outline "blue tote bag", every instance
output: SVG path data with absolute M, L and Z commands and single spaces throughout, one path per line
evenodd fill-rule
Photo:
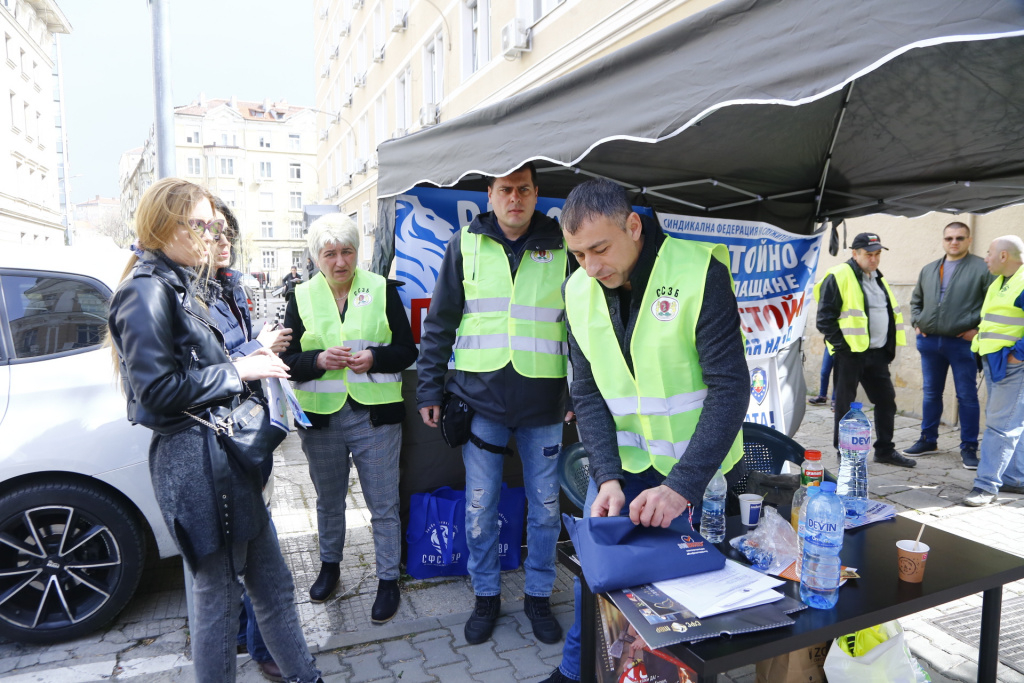
M 501 570 L 514 570 L 519 568 L 521 560 L 522 541 L 526 500 L 525 489 L 521 487 L 509 487 L 503 482 L 498 508 L 499 540 L 499 557 Z
M 562 517 L 581 563 L 583 573 L 591 590 L 600 593 L 720 569 L 724 566 L 725 558 L 719 550 L 696 532 L 685 516 L 677 517 L 668 528 L 635 526 L 628 516 L 577 518 L 567 515 Z
M 433 492 L 412 494 L 410 504 L 410 515 L 406 536 L 408 546 L 407 573 L 414 578 L 421 579 L 442 576 L 456 576 L 468 574 L 467 564 L 469 555 L 464 533 L 465 513 L 465 493 L 446 487 L 442 487 Z

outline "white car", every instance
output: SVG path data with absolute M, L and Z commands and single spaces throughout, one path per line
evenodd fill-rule
M 0 635 L 22 642 L 51 642 L 76 638 L 109 623 L 127 603 L 137 587 L 149 549 L 163 558 L 178 553 L 155 501 L 147 460 L 151 431 L 127 422 L 124 398 L 113 369 L 110 348 L 104 345 L 108 302 L 127 261 L 128 252 L 111 248 L 99 251 L 70 248 L 22 248 L 6 246 L 0 252 Z

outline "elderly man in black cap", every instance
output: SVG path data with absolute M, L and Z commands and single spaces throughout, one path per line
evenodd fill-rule
M 906 339 L 902 313 L 891 289 L 878 269 L 883 247 L 878 236 L 871 233 L 860 233 L 854 239 L 849 260 L 830 269 L 815 288 L 814 295 L 818 302 L 817 325 L 835 359 L 835 411 L 834 444 L 838 449 L 838 426 L 856 396 L 858 384 L 863 386 L 869 400 L 874 404 L 876 437 L 874 445 L 874 461 L 904 467 L 915 467 L 917 462 L 897 452 L 893 441 L 894 421 L 896 409 L 894 388 L 889 370 L 897 346 L 905 346 Z

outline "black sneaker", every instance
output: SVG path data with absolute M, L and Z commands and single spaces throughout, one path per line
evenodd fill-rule
M 476 596 L 476 603 L 473 613 L 465 624 L 464 633 L 467 643 L 473 645 L 482 643 L 489 640 L 500 612 L 500 596 Z
M 808 399 L 808 403 L 812 405 L 824 405 L 828 401 L 827 397 L 823 396 L 819 396 Z
M 336 588 L 340 577 L 340 563 L 321 563 L 321 570 L 316 580 L 309 590 L 310 600 L 314 603 L 321 603 L 327 600 Z
M 961 456 L 964 469 L 973 470 L 977 470 L 979 463 L 979 459 L 977 455 L 977 446 L 974 445 L 961 446 Z
M 924 439 L 920 439 L 910 447 L 903 450 L 902 453 L 908 456 L 917 456 L 937 451 L 937 443 L 926 441 Z
M 562 673 L 559 668 L 556 668 L 548 678 L 540 683 L 580 683 L 575 679 L 570 678 Z
M 910 468 L 916 467 L 917 462 L 894 451 L 893 452 L 883 455 L 876 452 L 874 459 L 875 462 Z
M 385 623 L 394 617 L 397 613 L 400 601 L 400 592 L 397 580 L 379 580 L 376 598 L 371 610 L 371 621 L 376 624 L 381 624 Z
M 534 635 L 542 642 L 546 644 L 552 644 L 560 641 L 562 637 L 562 628 L 551 612 L 549 598 L 525 595 L 524 611 L 531 623 Z

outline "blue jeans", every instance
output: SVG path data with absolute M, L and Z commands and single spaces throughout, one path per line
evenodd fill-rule
M 562 423 L 533 427 L 510 428 L 476 414 L 471 423 L 472 433 L 488 444 L 502 446 L 507 443 L 511 434 L 515 435 L 522 464 L 525 490 L 528 502 L 527 529 L 527 556 L 525 562 L 525 594 L 535 597 L 547 597 L 551 594 L 555 578 L 556 541 L 560 532 L 559 491 L 557 468 L 562 436 Z M 501 589 L 498 544 L 499 530 L 497 508 L 501 490 L 504 455 L 483 450 L 469 442 L 464 445 L 462 450 L 466 473 L 466 538 L 469 551 L 468 568 L 476 596 L 500 596 Z
M 820 387 L 818 396 L 824 397 L 828 395 L 829 383 L 834 364 L 834 356 L 829 352 L 828 347 L 825 346 L 820 373 Z M 833 390 L 832 397 L 834 401 L 835 394 Z
M 917 334 L 916 345 L 921 357 L 923 384 L 923 412 L 921 439 L 930 442 L 937 442 L 938 428 L 943 408 L 943 394 L 948 369 L 952 368 L 953 378 L 959 409 L 961 447 L 968 445 L 977 446 L 979 429 L 980 409 L 977 391 L 977 365 L 971 349 L 971 342 L 956 337 Z
M 237 636 L 238 645 L 246 647 L 249 654 L 253 660 L 259 663 L 266 663 L 273 660 L 262 637 L 251 601 L 247 594 L 243 593 L 243 607 L 239 615 L 239 632 Z
M 580 681 L 581 659 L 581 584 L 577 577 L 574 581 L 574 623 L 566 634 L 563 649 L 563 657 L 559 669 L 563 675 L 576 681 Z M 625 473 L 622 484 L 625 501 L 620 515 L 629 515 L 628 506 L 642 491 L 659 486 L 664 482 L 666 477 L 652 468 L 637 474 Z M 590 508 L 597 496 L 598 487 L 591 478 L 583 510 L 584 519 L 591 517 Z
M 987 361 L 983 363 L 988 396 L 986 411 L 986 427 L 981 444 L 978 471 L 973 485 L 990 493 L 997 493 L 1003 484 L 1024 487 L 1024 441 L 1021 437 L 1024 430 L 1024 363 L 1008 364 L 1006 376 L 1002 381 L 993 382 Z
M 238 611 L 243 587 L 237 574 L 232 574 L 229 552 L 233 552 L 233 564 L 236 572 L 240 570 L 246 592 L 250 597 L 273 659 L 280 667 L 286 679 L 310 683 L 317 680 L 319 674 L 305 641 L 295 604 L 294 587 L 292 576 L 281 554 L 273 522 L 269 522 L 255 538 L 233 544 L 231 549 L 223 547 L 198 559 L 194 568 L 193 596 L 197 623 L 191 627 L 191 634 L 195 679 L 199 683 L 229 683 L 235 680 L 238 618 Z

